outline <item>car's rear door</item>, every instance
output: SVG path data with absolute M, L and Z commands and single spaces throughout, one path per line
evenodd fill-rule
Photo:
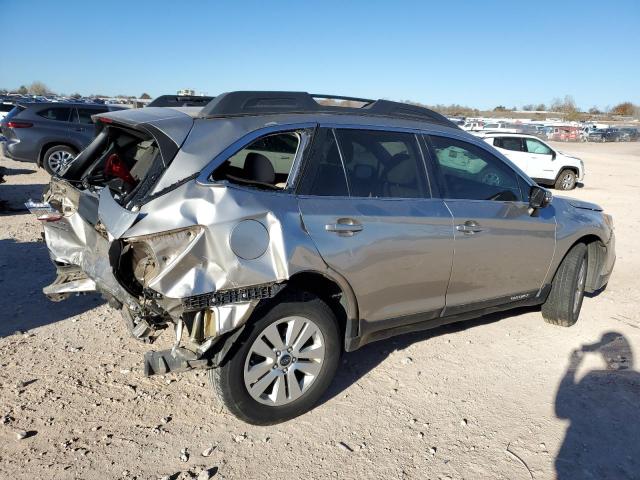
M 493 145 L 510 160 L 523 171 L 528 173 L 530 159 L 528 154 L 527 154 L 521 137 L 505 136 L 499 136 L 494 138 Z
M 418 138 L 411 133 L 372 130 L 320 128 L 315 138 L 311 155 L 306 160 L 297 198 L 304 225 L 328 266 L 346 278 L 356 294 L 361 321 L 369 331 L 380 330 L 437 316 L 444 305 L 453 252 L 453 220 L 443 201 L 431 197 Z
M 432 135 L 427 138 L 441 194 L 453 215 L 455 227 L 454 258 L 450 281 L 446 296 L 446 313 L 451 314 L 476 309 L 484 305 L 525 299 L 534 296 L 541 287 L 550 265 L 555 250 L 555 219 L 553 206 L 531 212 L 528 202 L 528 184 L 507 164 L 482 147 L 462 140 L 443 136 Z
M 108 108 L 104 107 L 78 106 L 74 109 L 73 120 L 74 125 L 70 134 L 77 143 L 78 146 L 83 149 L 92 141 L 96 133 L 96 127 L 91 117 L 93 115 L 107 112 Z

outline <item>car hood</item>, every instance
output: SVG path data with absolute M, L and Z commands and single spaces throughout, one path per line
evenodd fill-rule
M 563 198 L 571 205 L 576 208 L 595 211 L 603 211 L 602 207 L 594 203 L 584 201 L 567 197 Z

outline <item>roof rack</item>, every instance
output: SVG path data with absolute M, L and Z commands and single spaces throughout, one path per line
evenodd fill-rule
M 199 116 L 205 118 L 292 113 L 332 113 L 380 116 L 432 122 L 458 129 L 459 127 L 442 115 L 429 109 L 414 105 L 384 100 L 375 100 L 343 96 L 319 94 L 310 94 L 305 92 L 267 91 L 237 91 L 224 93 L 216 97 L 203 108 Z M 326 105 L 316 102 L 316 98 L 323 99 L 362 103 L 361 107 Z
M 174 95 L 162 95 L 157 97 L 146 106 L 151 107 L 179 107 L 200 106 L 204 106 L 210 103 L 215 97 L 211 96 Z

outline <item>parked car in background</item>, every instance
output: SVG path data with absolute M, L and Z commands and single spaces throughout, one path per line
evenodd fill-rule
M 578 181 L 583 181 L 585 172 L 583 160 L 566 155 L 556 150 L 540 139 L 532 135 L 512 134 L 485 134 L 481 137 L 489 144 L 493 146 L 539 184 L 550 185 L 561 190 L 572 190 Z
M 15 105 L 11 103 L 3 102 L 1 103 L 0 104 L 0 121 L 13 109 Z
M 587 140 L 590 142 L 615 142 L 620 140 L 620 131 L 615 128 L 608 128 L 604 129 L 597 129 L 592 131 L 588 133 Z
M 615 260 L 612 218 L 597 205 L 568 198 L 554 198 L 492 147 L 429 109 L 382 100 L 366 100 L 366 109 L 322 105 L 311 95 L 299 92 L 230 92 L 219 96 L 200 111 L 155 107 L 99 115 L 99 135 L 58 178 L 53 176 L 43 202 L 27 205 L 44 222 L 45 238 L 59 278 L 43 290 L 55 301 L 82 291 L 100 290 L 113 308 L 120 309 L 133 337 L 149 341 L 166 331 L 176 333 L 173 347 L 144 354 L 145 373 L 149 375 L 207 368 L 212 388 L 230 412 L 250 423 L 266 425 L 281 422 L 305 413 L 323 396 L 339 366 L 341 351 L 353 351 L 371 342 L 521 306 L 541 305 L 543 319 L 554 325 L 572 326 L 578 319 L 584 294 L 606 286 Z
M 620 141 L 638 141 L 640 138 L 640 131 L 636 128 L 635 128 L 624 127 L 620 129 Z
M 498 131 L 508 133 L 518 133 L 518 127 L 517 125 L 504 122 L 496 122 L 492 123 L 485 123 L 479 131 L 487 131 L 485 132 L 494 131 Z
M 82 150 L 91 142 L 95 135 L 95 126 L 91 117 L 93 115 L 121 109 L 122 107 L 79 103 L 39 102 L 37 103 L 18 103 L 0 122 L 0 133 L 7 139 L 1 144 L 2 152 L 6 157 L 19 161 L 34 162 L 52 175 L 57 174 Z

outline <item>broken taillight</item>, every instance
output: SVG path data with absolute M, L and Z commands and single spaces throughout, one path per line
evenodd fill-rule
M 6 125 L 10 128 L 29 128 L 33 126 L 33 123 L 29 122 L 19 121 L 8 121 Z
M 128 168 L 119 156 L 118 154 L 114 153 L 109 156 L 107 160 L 105 165 L 104 170 L 105 175 L 119 178 L 126 183 L 131 185 L 135 185 L 136 183 L 135 179 L 132 176 Z

